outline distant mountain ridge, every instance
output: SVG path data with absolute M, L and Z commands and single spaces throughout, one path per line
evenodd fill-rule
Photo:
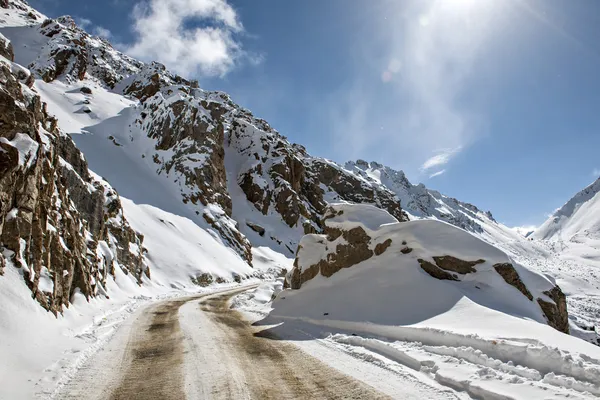
M 471 204 L 446 196 L 435 190 L 428 189 L 424 184 L 414 185 L 408 180 L 403 171 L 398 171 L 376 162 L 369 162 L 362 160 L 346 162 L 345 168 L 369 181 L 385 186 L 395 194 L 401 202 L 403 208 L 410 216 L 418 218 L 432 218 L 444 221 L 473 233 L 479 233 L 483 231 L 481 223 L 498 224 L 490 211 L 483 211 Z
M 553 213 L 551 217 L 547 220 L 534 232 L 533 237 L 537 239 L 556 240 L 560 239 L 565 240 L 570 240 L 576 235 L 582 235 L 596 239 L 600 239 L 600 178 L 578 193 Z

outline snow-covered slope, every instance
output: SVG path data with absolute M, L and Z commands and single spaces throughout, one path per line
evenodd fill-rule
M 347 162 L 344 167 L 370 181 L 383 185 L 395 193 L 401 202 L 403 209 L 414 218 L 431 218 L 444 221 L 468 231 L 475 233 L 481 233 L 484 229 L 482 225 L 497 224 L 491 213 L 482 211 L 473 205 L 444 195 L 434 190 L 429 189 L 422 184 L 415 185 L 409 182 L 403 171 L 398 171 L 375 162 L 367 162 L 362 159 L 355 162 Z
M 532 272 L 495 247 L 446 223 L 428 220 L 399 223 L 385 211 L 364 205 L 333 205 L 326 223 L 326 235 L 306 235 L 301 242 L 294 268 L 286 278 L 292 289 L 279 292 L 270 307 L 261 306 L 258 298 L 253 311 L 269 311 L 259 324 L 274 325 L 273 333 L 301 340 L 316 337 L 357 357 L 392 369 L 399 364 L 414 370 L 421 379 L 432 378 L 440 384 L 465 391 L 475 398 L 545 399 L 550 398 L 587 398 L 600 394 L 600 348 L 559 332 L 546 324 L 557 326 L 556 318 L 566 306 L 553 282 L 543 275 Z
M 600 178 L 593 183 L 578 193 L 565 204 L 553 213 L 554 214 L 534 232 L 533 237 L 539 239 L 573 241 L 582 240 L 586 238 L 593 240 L 600 240 Z
M 0 146 L 17 161 L 20 180 L 27 176 L 35 145 L 44 149 L 50 137 L 61 156 L 51 160 L 55 173 L 51 178 L 34 174 L 41 189 L 53 181 L 63 191 L 36 206 L 41 217 L 51 200 L 61 218 L 48 219 L 46 236 L 55 238 L 55 253 L 91 261 L 80 283 L 63 286 L 70 275 L 34 260 L 32 264 L 13 262 L 38 239 L 27 232 L 28 219 L 2 208 L 0 231 L 7 261 L 0 268 L 6 274 L 0 278 L 0 351 L 2 380 L 18 380 L 20 387 L 50 387 L 53 379 L 58 380 L 86 343 L 97 345 L 113 332 L 113 319 L 120 320 L 142 299 L 200 290 L 201 286 L 256 277 L 274 277 L 290 267 L 303 235 L 326 232 L 327 208 L 332 203 L 361 203 L 379 207 L 387 212 L 369 206 L 368 227 L 363 214 L 348 207 L 345 219 L 366 227 L 373 236 L 385 233 L 394 236 L 391 244 L 377 243 L 368 252 L 384 251 L 377 258 L 361 260 L 362 266 L 337 272 L 334 280 L 307 279 L 289 304 L 282 298 L 275 303 L 281 314 L 302 316 L 321 311 L 307 293 L 351 297 L 352 313 L 338 304 L 348 326 L 366 321 L 389 328 L 375 307 L 383 303 L 396 324 L 416 324 L 420 319 L 429 333 L 442 326 L 454 332 L 448 335 L 433 334 L 440 358 L 447 351 L 472 355 L 478 348 L 495 349 L 499 337 L 505 341 L 488 355 L 495 359 L 488 364 L 533 375 L 504 361 L 528 352 L 561 359 L 544 371 L 537 358 L 518 358 L 562 388 L 570 382 L 583 391 L 596 381 L 585 377 L 595 361 L 574 356 L 578 363 L 565 373 L 565 354 L 544 348 L 543 342 L 575 354 L 584 346 L 545 326 L 547 316 L 538 300 L 557 305 L 560 301 L 547 293 L 557 282 L 568 296 L 571 334 L 593 340 L 593 326 L 600 323 L 598 251 L 577 241 L 583 231 L 591 239 L 594 196 L 579 201 L 559 218 L 561 240 L 530 239 L 495 221 L 490 213 L 408 181 L 404 174 L 376 163 L 356 162 L 342 165 L 309 155 L 302 145 L 293 144 L 263 120 L 238 105 L 225 93 L 201 90 L 197 83 L 171 73 L 160 63 L 144 64 L 114 49 L 107 41 L 87 34 L 69 16 L 50 20 L 20 0 L 0 0 L 0 53 L 2 69 L 12 86 L 14 110 L 29 103 L 37 114 L 23 132 L 30 132 L 29 138 L 4 133 Z M 477 266 L 478 272 L 458 279 L 423 265 L 449 281 L 438 281 L 414 266 L 416 255 L 426 260 L 440 252 L 485 261 Z M 534 300 L 501 278 L 494 265 L 510 263 Z M 31 299 L 32 291 L 39 301 L 69 306 L 56 321 Z M 34 384 L 10 373 L 9 365 L 18 365 L 34 375 Z M 55 362 L 41 381 L 37 370 L 71 351 L 62 361 Z M 299 253 L 316 257 L 307 244 L 318 245 L 312 235 Z M 359 300 L 379 291 L 386 295 L 364 304 Z M 423 298 L 427 290 L 440 293 L 439 302 Z M 43 355 L 19 358 L 23 347 Z M 98 201 L 88 211 L 85 192 Z M 481 384 L 464 389 L 479 397 Z M 412 218 L 444 221 L 415 221 L 402 225 L 409 213 Z M 403 254 L 402 239 L 412 246 L 410 254 Z M 76 257 L 70 251 L 72 241 L 80 244 Z M 386 221 L 394 225 L 380 232 L 379 225 Z M 459 386 L 470 380 L 448 377 Z M 73 221 L 66 236 L 63 225 Z M 566 331 L 565 313 L 559 325 Z M 471 337 L 469 331 L 474 329 L 481 339 Z M 34 330 L 45 331 L 43 339 Z M 10 248 L 4 237 L 10 234 Z M 387 260 L 384 266 L 372 262 Z

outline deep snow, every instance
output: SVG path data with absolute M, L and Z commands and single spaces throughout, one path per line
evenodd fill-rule
M 382 228 L 388 234 L 406 235 L 416 252 L 408 257 L 413 264 L 419 250 L 430 255 L 448 248 L 465 258 L 487 257 L 479 278 L 458 283 L 435 281 L 417 269 L 400 268 L 391 247 L 380 263 L 342 271 L 331 280 L 317 278 L 297 292 L 286 291 L 272 304 L 270 298 L 281 289 L 282 281 L 272 281 L 241 297 L 234 304 L 257 318 L 271 317 L 262 323 L 285 322 L 274 330 L 293 340 L 306 351 L 351 374 L 369 376 L 376 385 L 390 385 L 389 392 L 408 397 L 465 398 L 465 393 L 484 398 L 579 398 L 598 393 L 600 355 L 597 348 L 548 328 L 535 304 L 526 303 L 516 289 L 504 286 L 489 268 L 493 260 L 507 260 L 507 254 L 531 286 L 542 290 L 555 280 L 568 296 L 572 335 L 594 341 L 593 327 L 600 325 L 600 249 L 597 235 L 600 200 L 596 185 L 576 196 L 528 239 L 470 205 L 405 181 L 403 174 L 380 167 L 350 165 L 346 168 L 366 179 L 377 181 L 396 193 L 414 218 L 447 219 L 507 253 L 482 243 L 466 233 L 434 221 L 407 224 L 400 228 Z M 156 172 L 150 156 L 156 143 L 130 128 L 138 102 L 105 89 L 90 78 L 78 83 L 36 81 L 35 87 L 63 128 L 84 152 L 93 170 L 107 179 L 119 191 L 127 219 L 143 235 L 152 277 L 141 286 L 117 269 L 115 278 L 107 280 L 107 296 L 87 300 L 77 295 L 66 313 L 56 318 L 33 301 L 19 269 L 9 265 L 0 281 L 0 387 L 7 398 L 47 397 L 71 377 L 77 368 L 110 340 L 116 329 L 138 306 L 159 298 L 204 290 L 191 281 L 202 272 L 228 279 L 238 276 L 275 277 L 282 268 L 291 269 L 293 252 L 282 247 L 283 254 L 273 251 L 272 242 L 260 237 L 243 223 L 260 220 L 270 234 L 292 244 L 302 235 L 301 229 L 289 230 L 276 215 L 263 216 L 248 202 L 236 183 L 237 172 L 244 161 L 226 150 L 229 189 L 234 205 L 234 219 L 240 222 L 240 230 L 253 241 L 254 270 L 249 267 L 207 227 L 204 220 L 181 202 L 180 186 Z M 25 24 L 40 23 L 45 17 L 36 12 L 37 22 L 23 14 L 0 15 L 1 32 L 11 38 L 19 64 L 34 62 L 47 39 Z M 380 223 L 394 223 L 375 211 L 370 216 L 356 215 L 353 224 L 367 221 L 370 231 L 379 231 Z M 387 379 L 375 379 L 379 367 L 388 372 Z M 16 143 L 24 154 L 31 150 L 23 141 Z M 80 92 L 83 85 L 92 89 L 92 95 Z M 528 274 L 526 267 L 545 275 Z M 403 384 L 388 383 L 395 376 Z M 341 361 L 340 351 L 348 356 Z
M 347 229 L 360 225 L 377 243 L 391 237 L 393 243 L 383 254 L 338 272 L 328 278 L 319 275 L 306 283 L 298 290 L 281 290 L 279 283 L 263 284 L 251 294 L 241 295 L 233 305 L 256 315 L 262 325 L 274 326 L 273 333 L 295 340 L 320 340 L 369 361 L 367 354 L 375 354 L 377 359 L 385 364 L 417 371 L 425 378 L 431 378 L 442 385 L 465 391 L 474 397 L 538 399 L 547 398 L 585 398 L 600 394 L 600 348 L 548 327 L 537 303 L 528 299 L 515 288 L 505 283 L 492 267 L 495 263 L 511 262 L 534 297 L 546 298 L 542 292 L 552 287 L 552 281 L 521 266 L 498 249 L 467 233 L 447 224 L 431 220 L 393 223 L 386 212 L 370 206 L 337 205 L 344 213 L 329 220 L 327 225 Z M 436 280 L 421 270 L 416 260 L 436 255 L 451 255 L 464 260 L 485 259 L 485 263 L 476 266 L 477 272 L 460 276 L 461 282 Z M 298 267 L 304 269 L 336 247 L 332 244 L 326 246 L 313 235 L 302 239 Z M 409 255 L 399 254 L 403 242 L 413 250 Z M 264 303 L 270 292 L 277 297 L 272 303 Z

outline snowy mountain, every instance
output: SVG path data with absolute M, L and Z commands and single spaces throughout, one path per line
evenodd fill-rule
M 344 165 L 349 170 L 369 181 L 385 186 L 395 194 L 401 202 L 403 209 L 414 218 L 431 218 L 444 221 L 468 231 L 475 233 L 483 233 L 483 224 L 497 224 L 491 213 L 481 211 L 475 206 L 444 195 L 437 191 L 426 188 L 423 184 L 414 185 L 410 183 L 403 172 L 392 169 L 375 162 L 367 162 L 362 159 L 355 162 L 349 162 Z
M 220 269 L 208 262 L 198 263 L 193 260 L 205 259 L 207 246 L 201 242 L 189 243 L 183 256 L 169 262 L 157 248 L 144 245 L 148 252 L 146 261 L 161 285 L 184 287 L 203 274 L 226 281 L 255 274 L 252 268 L 258 256 L 259 266 L 273 261 L 280 268 L 289 269 L 290 261 L 304 233 L 322 233 L 324 212 L 331 202 L 367 203 L 383 208 L 400 221 L 411 219 L 437 219 L 459 227 L 523 260 L 547 257 L 546 249 L 531 243 L 520 234 L 495 221 L 491 213 L 419 185 L 412 185 L 403 173 L 374 162 L 349 162 L 342 166 L 325 159 L 311 156 L 301 145 L 291 143 L 265 121 L 239 106 L 226 93 L 203 91 L 195 82 L 171 73 L 161 64 L 140 62 L 116 50 L 106 40 L 89 35 L 68 16 L 49 20 L 22 1 L 12 0 L 7 3 L 0 31 L 9 39 L 16 63 L 27 66 L 32 72 L 28 81 L 47 105 L 48 112 L 55 115 L 63 132 L 69 134 L 85 155 L 92 170 L 106 179 L 120 192 L 135 229 L 144 236 L 144 240 L 162 248 L 181 248 L 182 238 L 179 234 L 163 236 L 160 230 L 151 229 L 141 216 L 147 216 L 150 209 L 139 209 L 152 206 L 151 216 L 165 222 L 158 214 L 170 215 L 170 221 L 183 219 L 209 235 L 211 241 L 228 248 L 227 254 L 234 257 Z M 180 277 L 171 283 L 168 276 Z
M 115 50 L 104 40 L 92 37 L 77 27 L 71 18 L 63 17 L 36 25 L 11 27 L 3 30 L 11 40 L 17 54 L 16 61 L 29 67 L 40 81 L 35 84 L 47 102 L 49 110 L 59 118 L 62 128 L 71 135 L 87 155 L 93 169 L 111 181 L 126 197 L 190 218 L 203 227 L 216 231 L 221 240 L 248 262 L 252 263 L 251 242 L 267 246 L 292 255 L 300 238 L 305 232 L 318 231 L 324 207 L 329 199 L 376 203 L 401 219 L 406 219 L 394 194 L 381 185 L 371 183 L 326 160 L 312 157 L 301 146 L 290 143 L 267 123 L 238 106 L 224 93 L 203 91 L 194 83 L 172 74 L 163 65 L 140 63 Z M 164 189 L 150 191 L 141 187 L 149 182 Z M 116 163 L 106 163 L 107 156 Z
M 287 275 L 288 299 L 277 298 L 272 316 L 317 320 L 324 300 L 342 315 L 327 327 L 360 329 L 369 320 L 386 332 L 406 338 L 412 328 L 398 327 L 419 322 L 429 341 L 442 347 L 459 337 L 449 352 L 484 351 L 507 362 L 484 361 L 502 370 L 502 380 L 514 385 L 513 371 L 535 381 L 542 373 L 565 374 L 553 380 L 563 394 L 576 384 L 580 391 L 597 390 L 595 362 L 578 357 L 579 367 L 570 370 L 569 357 L 589 345 L 558 331 L 591 341 L 598 341 L 594 326 L 600 324 L 599 252 L 597 208 L 600 180 L 577 195 L 529 238 L 497 222 L 489 212 L 409 181 L 403 173 L 377 163 L 359 160 L 341 165 L 309 154 L 302 145 L 291 143 L 268 123 L 237 104 L 224 92 L 202 90 L 198 83 L 172 73 L 162 64 L 140 62 L 118 51 L 106 40 L 86 34 L 69 16 L 49 19 L 21 0 L 0 0 L 0 320 L 0 343 L 0 377 L 19 383 L 14 390 L 52 392 L 52 385 L 70 374 L 63 365 L 79 365 L 93 353 L 80 342 L 73 348 L 71 342 L 81 339 L 97 348 L 114 333 L 112 326 L 149 300 L 195 292 L 214 285 L 230 285 Z M 544 352 L 544 343 L 561 348 L 547 356 L 560 358 L 548 371 L 535 356 L 521 356 L 525 369 L 508 364 L 507 354 Z M 36 372 L 43 363 L 48 375 L 33 383 L 22 370 Z M 469 381 L 451 376 L 446 381 L 459 387 Z M 426 359 L 422 365 L 434 374 L 436 366 Z M 482 393 L 475 387 L 465 389 L 477 397 Z M 344 346 L 358 339 L 344 337 Z M 398 304 L 418 304 L 401 310 Z M 20 364 L 17 374 L 8 366 Z M 267 293 L 263 305 L 276 293 Z
M 533 236 L 538 239 L 573 241 L 587 239 L 600 240 L 600 178 L 593 183 L 578 193 L 560 208 L 556 210 L 550 218 L 536 230 Z

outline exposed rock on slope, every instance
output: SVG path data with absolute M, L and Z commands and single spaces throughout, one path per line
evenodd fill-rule
M 143 64 L 115 50 L 105 40 L 91 36 L 79 28 L 69 16 L 22 28 L 40 38 L 37 58 L 27 61 L 37 77 L 46 81 L 60 80 L 67 83 L 90 80 L 108 90 L 140 100 L 123 132 L 111 132 L 112 141 L 121 145 L 149 138 L 155 142 L 151 151 L 145 147 L 137 157 L 150 157 L 156 173 L 167 177 L 179 187 L 182 201 L 195 213 L 247 262 L 251 263 L 250 241 L 244 235 L 256 235 L 246 222 L 257 224 L 265 229 L 261 236 L 271 241 L 270 245 L 286 253 L 293 252 L 302 234 L 321 231 L 321 220 L 327 203 L 333 200 L 375 204 L 386 209 L 399 220 L 407 220 L 396 196 L 382 185 L 375 185 L 327 160 L 311 157 L 302 146 L 290 143 L 264 121 L 232 102 L 227 94 L 200 90 L 198 84 L 171 73 L 159 63 Z M 232 197 L 232 185 L 238 186 L 245 198 L 259 213 L 253 221 L 236 219 L 234 207 L 240 207 L 240 200 Z M 11 0 L 11 8 L 25 2 Z M 233 160 L 229 166 L 225 165 L 225 158 Z
M 538 315 L 536 319 L 568 334 L 569 328 L 565 297 L 560 288 L 542 276 L 534 273 L 513 262 L 501 251 L 473 236 L 449 225 L 435 221 L 414 221 L 401 224 L 385 211 L 370 206 L 337 204 L 331 206 L 326 215 L 323 235 L 306 235 L 300 243 L 294 265 L 287 277 L 287 287 L 298 290 L 306 283 L 319 277 L 330 278 L 343 269 L 371 269 L 375 275 L 377 268 L 396 268 L 395 279 L 414 281 L 415 285 L 432 285 L 425 280 L 435 278 L 449 285 L 455 285 L 452 290 L 458 290 L 475 302 L 489 306 L 496 301 L 498 309 L 520 309 L 527 315 Z M 402 250 L 407 244 L 415 251 L 405 254 Z M 414 272 L 423 269 L 420 276 Z M 439 302 L 445 301 L 441 294 Z M 381 247 L 385 242 L 385 251 Z
M 41 38 L 37 57 L 29 64 L 38 78 L 48 81 L 60 80 L 68 84 L 88 79 L 108 90 L 140 100 L 123 132 L 110 132 L 110 140 L 122 146 L 129 142 L 144 143 L 136 157 L 148 157 L 157 173 L 167 177 L 179 187 L 181 200 L 245 260 L 251 264 L 250 242 L 244 235 L 252 237 L 257 234 L 247 223 L 256 224 L 266 229 L 260 236 L 271 241 L 270 245 L 286 253 L 293 252 L 302 234 L 321 231 L 321 220 L 326 206 L 331 200 L 374 204 L 386 209 L 399 220 L 407 220 L 396 195 L 381 185 L 372 183 L 327 160 L 311 157 L 302 146 L 292 144 L 264 121 L 232 102 L 228 95 L 218 92 L 209 92 L 198 89 L 198 83 L 170 73 L 159 63 L 143 64 L 116 51 L 104 40 L 90 36 L 78 27 L 69 16 L 22 28 Z M 245 207 L 241 202 L 249 201 L 258 213 L 252 222 L 236 217 L 234 208 Z M 245 199 L 233 198 L 232 185 L 239 187 Z M 147 137 L 154 141 L 150 151 L 147 147 Z M 11 6 L 24 2 L 11 0 Z M 226 158 L 232 160 L 229 166 L 225 166 Z
M 34 296 L 44 307 L 56 313 L 69 303 L 71 297 L 77 290 L 88 298 L 103 293 L 106 279 L 117 268 L 133 275 L 139 283 L 143 274 L 150 275 L 143 261 L 142 237 L 132 230 L 124 217 L 117 193 L 107 183 L 89 173 L 84 156 L 75 146 L 71 139 L 60 132 L 55 119 L 49 116 L 38 95 L 19 81 L 19 75 L 24 73 L 24 69 L 5 58 L 0 58 L 0 207 L 0 238 L 3 250 L 0 256 L 0 273 L 7 261 L 22 269 L 24 277 Z M 0 47 L 6 47 L 6 43 L 0 37 Z

